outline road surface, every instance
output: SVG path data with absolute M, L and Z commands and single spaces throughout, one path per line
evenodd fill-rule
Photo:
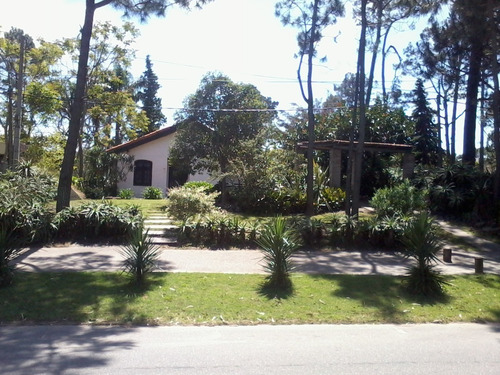
M 340 325 L 258 326 L 175 327 L 112 327 L 59 325 L 55 326 L 0 326 L 0 375 L 80 374 L 118 374 L 122 375 L 179 374 L 186 375 L 285 374 L 289 375 L 324 374 L 454 374 L 500 374 L 500 325 L 488 324 L 451 324 L 447 325 L 426 324 L 422 325 Z

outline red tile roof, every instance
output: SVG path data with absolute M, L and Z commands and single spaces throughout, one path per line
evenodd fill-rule
M 157 130 L 153 132 L 149 133 L 134 140 L 109 148 L 106 152 L 124 152 L 144 144 L 152 141 L 169 135 L 174 133 L 177 129 L 177 124 L 169 127 Z

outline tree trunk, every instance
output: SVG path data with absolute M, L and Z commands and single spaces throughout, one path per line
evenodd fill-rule
M 495 157 L 496 165 L 494 187 L 494 194 L 495 202 L 498 203 L 500 196 L 500 85 L 499 81 L 500 67 L 498 63 L 497 57 L 500 53 L 500 49 L 496 33 L 493 33 L 493 37 L 491 38 L 492 60 L 492 67 L 491 65 L 493 81 L 493 101 L 492 106 L 493 110 L 494 130 L 494 135 Z M 492 16 L 490 19 L 490 31 L 496 30 L 496 25 L 495 20 Z M 495 5 L 495 1 L 490 1 L 489 4 L 490 14 L 494 14 Z
M 6 150 L 7 164 L 10 169 L 13 165 L 13 100 L 12 96 L 13 92 L 12 87 L 10 84 L 10 80 L 9 78 L 8 99 L 8 103 L 6 125 L 7 129 L 6 138 Z
M 481 73 L 481 63 L 483 55 L 483 50 L 481 38 L 473 38 L 472 42 L 468 75 L 465 112 L 464 127 L 463 156 L 463 163 L 473 165 L 475 164 L 476 149 L 475 144 L 476 120 L 478 99 L 477 99 Z
M 377 9 L 377 17 L 376 34 L 376 38 L 372 50 L 372 56 L 368 81 L 367 87 L 366 98 L 365 102 L 367 107 L 369 106 L 373 84 L 376 62 L 381 39 L 382 18 L 383 6 L 383 2 L 380 0 L 376 1 Z
M 17 166 L 19 164 L 20 156 L 20 140 L 22 124 L 22 108 L 24 72 L 24 59 L 25 41 L 24 36 L 21 36 L 20 43 L 20 54 L 16 88 L 17 90 L 16 106 L 16 110 L 15 123 L 13 135 L 13 166 Z
M 480 115 L 480 137 L 479 160 L 479 169 L 484 172 L 485 153 L 484 144 L 484 135 L 486 123 L 485 114 L 485 85 L 484 78 L 481 87 L 481 92 Z
M 441 121 L 441 87 L 438 85 L 436 104 L 437 108 L 436 110 L 437 114 L 437 125 L 436 123 L 438 137 L 439 141 L 439 146 L 441 149 L 442 142 Z M 441 166 L 443 161 L 442 158 L 442 153 L 439 153 L 438 165 Z M 447 136 L 448 130 L 449 129 L 445 128 L 445 132 L 446 142 L 448 141 Z
M 80 134 L 81 120 L 84 113 L 84 98 L 87 79 L 87 67 L 89 55 L 90 43 L 92 33 L 95 8 L 94 0 L 87 0 L 84 24 L 82 30 L 77 78 L 73 102 L 70 109 L 70 117 L 68 133 L 68 138 L 65 146 L 63 160 L 60 173 L 57 195 L 56 211 L 60 211 L 64 208 L 70 206 L 70 198 L 72 177 L 78 139 Z
M 367 23 L 366 14 L 367 0 L 362 0 L 361 5 L 361 14 L 362 20 L 361 33 L 359 45 L 358 58 L 359 84 L 358 89 L 360 93 L 359 96 L 360 103 L 359 108 L 359 131 L 358 142 L 355 153 L 354 168 L 353 175 L 352 208 L 351 212 L 352 216 L 357 216 L 359 212 L 360 202 L 360 192 L 364 146 L 366 126 L 366 107 L 364 91 L 365 85 L 365 70 L 364 66 L 365 62 L 366 35 Z
M 453 107 L 452 113 L 451 144 L 451 162 L 455 164 L 456 158 L 456 125 L 458 105 L 459 94 L 460 82 L 460 76 L 457 71 L 454 82 L 454 86 Z
M 445 91 L 443 98 L 444 121 L 445 128 L 446 152 L 448 159 L 448 161 L 451 161 L 451 157 L 450 136 L 450 125 L 449 120 L 448 105 L 448 101 L 447 96 Z
M 311 29 L 309 32 L 308 59 L 307 91 L 308 121 L 308 136 L 307 159 L 307 182 L 306 192 L 307 198 L 306 215 L 311 217 L 314 213 L 314 204 L 313 200 L 314 190 L 314 152 L 315 130 L 314 101 L 313 97 L 312 78 L 313 67 L 314 45 L 315 40 L 314 39 L 316 32 L 316 26 L 318 14 L 318 6 L 319 0 L 314 0 Z

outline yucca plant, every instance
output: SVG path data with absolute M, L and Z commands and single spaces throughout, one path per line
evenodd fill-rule
M 291 289 L 292 285 L 290 277 L 290 273 L 293 269 L 291 257 L 300 245 L 299 237 L 293 228 L 287 227 L 286 221 L 281 217 L 277 217 L 268 224 L 265 225 L 259 237 L 256 242 L 261 247 L 264 257 L 265 267 L 270 274 L 267 278 L 267 286 L 282 290 Z
M 132 275 L 136 284 L 140 286 L 144 284 L 146 274 L 153 271 L 159 256 L 159 246 L 155 245 L 149 236 L 149 230 L 142 231 L 142 228 L 137 228 L 131 235 L 129 243 L 121 248 L 121 253 L 124 258 L 124 262 L 123 264 L 124 270 Z
M 405 284 L 409 292 L 413 294 L 432 296 L 443 294 L 443 286 L 446 284 L 444 279 L 434 267 L 434 263 L 438 262 L 437 253 L 439 250 L 439 244 L 438 239 L 433 228 L 433 220 L 427 212 L 422 212 L 408 225 L 404 232 L 402 241 L 406 251 L 405 255 L 414 259 L 417 263 L 408 269 L 408 273 L 405 280 Z

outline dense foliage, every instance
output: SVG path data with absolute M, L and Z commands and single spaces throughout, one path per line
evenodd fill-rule
M 55 183 L 49 175 L 40 172 L 29 164 L 21 164 L 17 171 L 0 174 L 0 227 L 1 227 L 24 244 L 42 240 L 47 240 L 49 236 L 48 227 L 51 220 L 51 215 L 47 207 L 47 203 L 53 199 L 55 195 Z
M 447 166 L 433 169 L 423 168 L 416 169 L 417 174 L 414 183 L 421 189 L 426 189 L 429 193 L 429 199 L 430 207 L 433 212 L 459 218 L 474 219 L 492 220 L 497 220 L 497 207 L 492 203 L 493 199 L 493 177 L 488 173 L 482 172 L 473 167 L 459 164 L 455 164 Z
M 85 203 L 76 207 L 70 207 L 60 211 L 55 216 L 52 222 L 52 226 L 54 231 L 54 238 L 57 240 L 98 243 L 99 242 L 122 242 L 126 240 L 130 234 L 139 228 L 142 228 L 143 220 L 142 215 L 136 206 L 130 206 L 126 208 L 122 208 L 112 205 L 110 202 L 104 201 L 93 201 Z
M 212 212 L 216 209 L 215 204 L 215 200 L 218 195 L 218 192 L 208 192 L 204 186 L 198 187 L 193 187 L 189 186 L 170 189 L 166 205 L 167 212 L 175 219 L 185 222 L 188 219 L 200 215 L 206 215 Z

